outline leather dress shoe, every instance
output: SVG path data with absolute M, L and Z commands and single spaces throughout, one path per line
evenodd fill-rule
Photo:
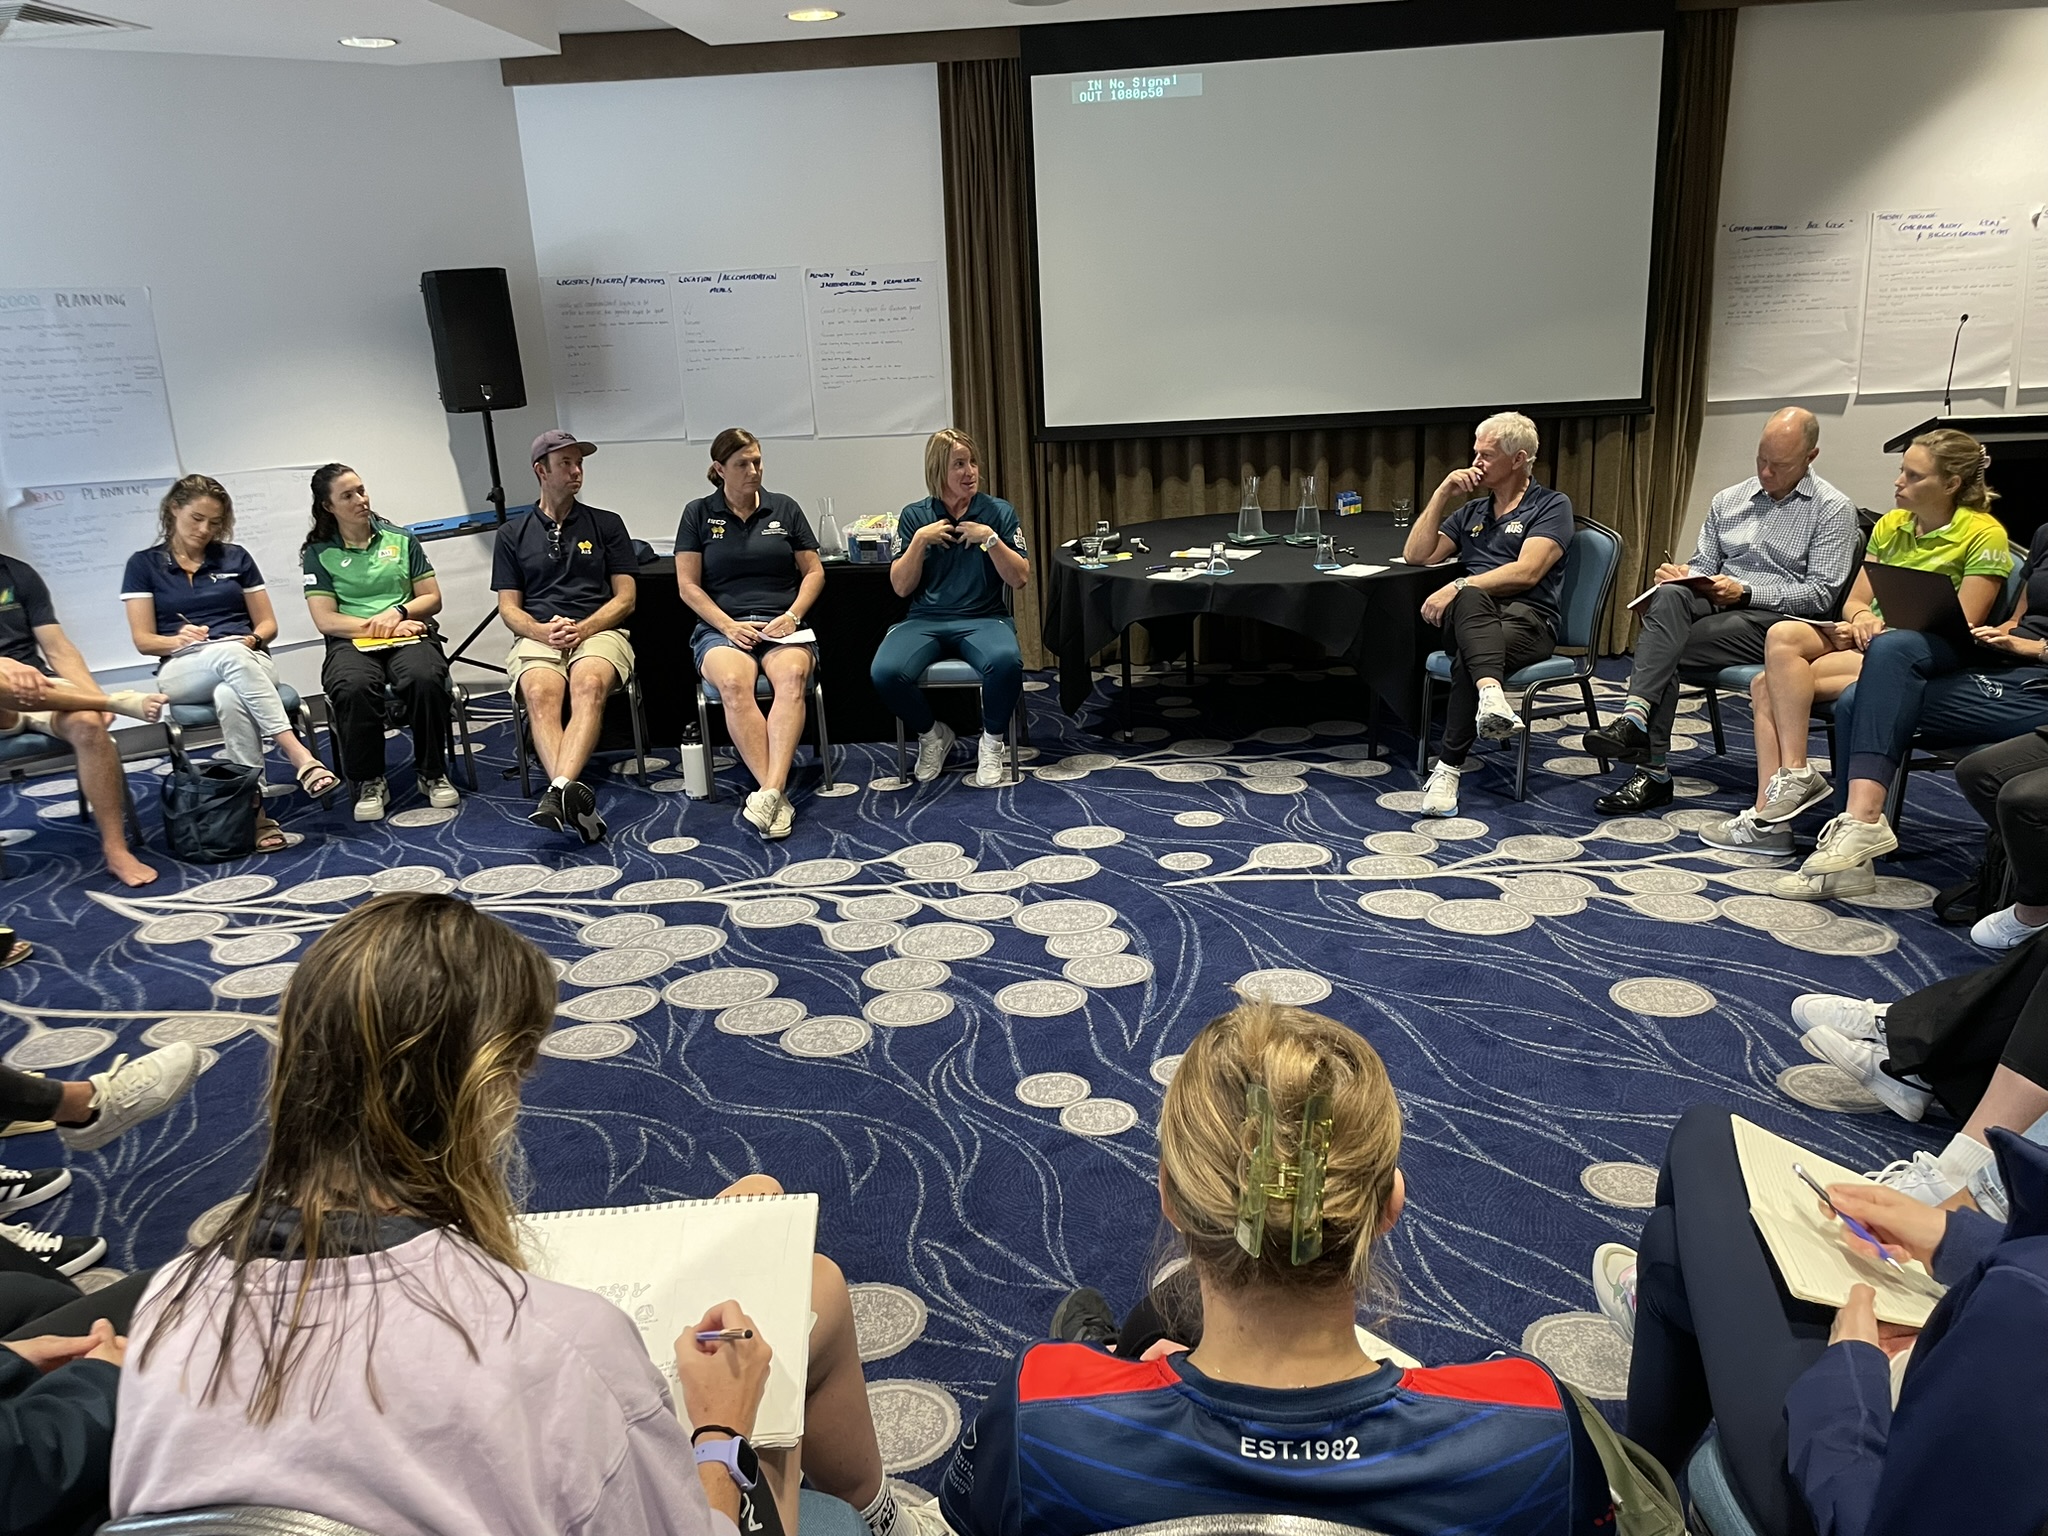
M 1625 715 L 1606 726 L 1585 732 L 1583 738 L 1584 750 L 1593 756 L 1638 765 L 1648 759 L 1651 745 L 1649 734 Z
M 1671 778 L 1655 778 L 1645 771 L 1638 771 L 1619 788 L 1598 798 L 1595 803 L 1596 812 L 1604 816 L 1633 815 L 1670 805 L 1675 797 Z

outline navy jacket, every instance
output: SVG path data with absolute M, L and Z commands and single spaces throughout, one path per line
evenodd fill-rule
M 0 1534 L 91 1532 L 106 1515 L 119 1369 L 106 1361 L 78 1360 L 45 1375 L 11 1350 L 0 1349 Z
M 2048 1149 L 2000 1129 L 1990 1135 L 2007 1188 L 2012 1219 L 2004 1228 L 1976 1211 L 1953 1211 L 1931 1267 L 1949 1289 L 1918 1338 L 1895 1412 L 1890 1401 L 1888 1361 L 1881 1350 L 1863 1341 L 1831 1345 L 1794 1385 L 1787 1400 L 1790 1468 L 1810 1507 L 1819 1536 L 1889 1536 L 1952 1531 L 1978 1536 L 2036 1536 L 2048 1519 Z

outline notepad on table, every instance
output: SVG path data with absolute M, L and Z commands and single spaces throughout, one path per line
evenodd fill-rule
M 811 644 L 816 642 L 815 631 L 807 626 L 796 630 L 785 636 L 776 637 L 762 633 L 760 638 L 763 643 L 775 645 Z
M 1748 1193 L 1750 1212 L 1788 1289 L 1796 1298 L 1832 1307 L 1845 1305 L 1854 1284 L 1871 1284 L 1876 1294 L 1875 1311 L 1879 1320 L 1911 1327 L 1922 1327 L 1945 1289 L 1916 1262 L 1907 1262 L 1904 1274 L 1879 1260 L 1862 1255 L 1849 1247 L 1846 1228 L 1793 1172 L 1795 1161 L 1825 1188 L 1840 1183 L 1871 1184 L 1865 1177 L 1769 1132 L 1739 1116 L 1731 1116 L 1735 1146 Z
M 1354 563 L 1334 568 L 1328 574 L 1350 577 L 1365 577 L 1379 574 L 1387 570 L 1389 566 Z
M 522 1219 L 522 1246 L 534 1271 L 550 1279 L 606 1296 L 632 1319 L 680 1405 L 674 1360 L 675 1339 L 698 1324 L 710 1308 L 727 1299 L 736 1300 L 774 1352 L 753 1438 L 762 1447 L 792 1447 L 802 1438 L 818 1197 L 814 1194 L 785 1194 L 531 1214 Z
M 1181 567 L 1148 573 L 1148 579 L 1159 581 L 1182 581 L 1205 573 L 1200 568 L 1190 567 Z

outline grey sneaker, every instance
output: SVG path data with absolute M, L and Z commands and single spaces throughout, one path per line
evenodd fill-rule
M 1774 773 L 1765 791 L 1762 805 L 1755 809 L 1757 819 L 1768 824 L 1788 822 L 1810 808 L 1827 800 L 1833 792 L 1825 777 L 1808 765 L 1797 769 L 1783 768 Z
M 92 1151 L 112 1141 L 133 1126 L 170 1108 L 189 1091 L 201 1068 L 199 1050 L 189 1042 L 177 1042 L 132 1060 L 120 1055 L 106 1072 L 91 1075 L 93 1120 L 82 1126 L 57 1128 L 62 1142 L 74 1152 Z
M 386 780 L 380 777 L 360 782 L 358 786 L 353 815 L 357 822 L 372 822 L 384 820 L 387 812 L 390 796 Z
M 1769 894 L 1782 900 L 1795 901 L 1820 901 L 1855 898 L 1874 894 L 1878 886 L 1873 865 L 1867 863 L 1814 875 L 1805 869 L 1782 876 L 1771 885 Z
M 1851 1039 L 1829 1030 L 1814 1030 L 1805 1039 L 1816 1053 L 1850 1077 L 1892 1111 L 1908 1121 L 1919 1122 L 1934 1099 L 1932 1093 L 1885 1073 L 1881 1064 L 1887 1057 L 1887 1048 L 1871 1041 Z
M 917 782 L 928 783 L 938 777 L 957 738 L 955 732 L 943 722 L 935 722 L 933 728 L 918 737 L 913 776 Z
M 419 787 L 430 805 L 437 808 L 453 808 L 459 805 L 460 795 L 453 783 L 446 776 L 425 778 L 419 781 Z
M 1505 740 L 1511 738 L 1522 729 L 1522 721 L 1507 702 L 1504 691 L 1497 689 L 1490 689 L 1480 692 L 1475 728 L 1481 737 L 1492 740 Z
M 1457 815 L 1461 768 L 1440 761 L 1435 765 L 1424 787 L 1420 810 L 1424 816 L 1449 817 Z
M 1793 836 L 1789 828 L 1764 825 L 1753 808 L 1746 808 L 1730 819 L 1701 828 L 1699 834 L 1701 841 L 1711 847 L 1727 850 L 1788 857 L 1794 850 Z
M 776 792 L 768 789 L 758 789 L 747 796 L 742 808 L 741 816 L 765 838 L 773 838 L 775 834 L 773 829 L 779 807 Z

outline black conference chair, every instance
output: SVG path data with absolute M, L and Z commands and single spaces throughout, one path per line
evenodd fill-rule
M 814 728 L 822 774 L 822 788 L 830 790 L 834 785 L 831 748 L 822 689 L 821 669 L 814 664 L 806 686 L 808 721 Z M 712 706 L 725 707 L 716 686 L 700 676 L 696 692 L 700 739 L 706 753 L 706 767 L 709 789 L 705 797 L 707 801 L 717 799 L 717 777 L 711 756 L 712 744 L 709 711 Z M 763 673 L 757 672 L 755 683 L 756 698 L 765 701 L 773 698 L 773 685 Z
M 623 698 L 629 713 L 634 742 L 634 776 L 644 788 L 648 782 L 646 763 L 646 732 L 640 683 L 637 667 L 621 688 L 615 689 L 606 702 L 607 715 L 616 702 Z M 531 795 L 531 758 L 528 716 L 522 692 L 515 681 L 508 689 L 512 704 L 514 738 L 522 795 Z

